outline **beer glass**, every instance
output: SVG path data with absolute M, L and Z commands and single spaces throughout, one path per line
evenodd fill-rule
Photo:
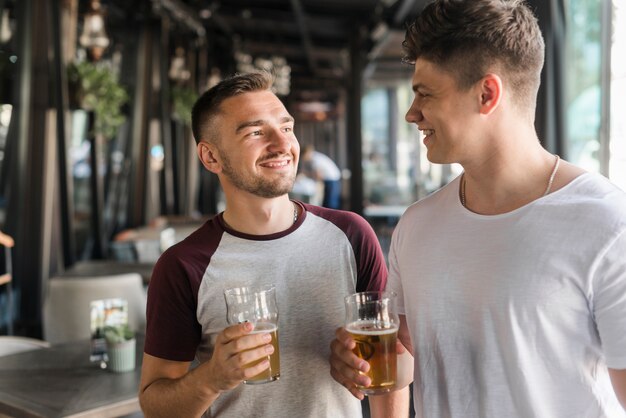
M 274 352 L 267 357 L 270 362 L 270 367 L 254 377 L 243 382 L 247 384 L 258 384 L 278 380 L 280 376 L 280 359 L 278 337 L 278 312 L 274 285 L 255 287 L 239 287 L 226 289 L 224 293 L 227 309 L 227 322 L 232 325 L 247 322 L 253 323 L 254 327 L 252 334 L 259 333 L 270 333 Z M 251 367 L 266 359 L 262 358 L 257 361 L 251 363 L 246 367 Z
M 369 363 L 370 368 L 367 373 L 359 372 L 371 378 L 371 385 L 367 387 L 358 386 L 359 390 L 369 395 L 381 394 L 393 390 L 397 380 L 397 359 L 396 344 L 399 325 L 399 319 L 395 311 L 395 293 L 370 291 L 353 294 L 345 298 L 346 315 L 345 328 L 352 336 L 356 343 L 356 347 L 352 350 L 356 355 Z

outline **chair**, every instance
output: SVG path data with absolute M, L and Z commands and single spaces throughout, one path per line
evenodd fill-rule
M 3 356 L 21 352 L 50 347 L 50 343 L 42 340 L 27 337 L 9 336 L 0 336 L 0 356 Z
M 106 276 L 82 277 L 54 277 L 49 280 L 47 294 L 44 301 L 43 318 L 43 324 L 44 338 L 52 344 L 91 338 L 90 311 L 91 301 L 112 298 L 120 298 L 128 300 L 128 319 L 130 328 L 141 333 L 145 332 L 145 325 L 146 293 L 144 289 L 141 275 L 137 273 L 128 273 Z

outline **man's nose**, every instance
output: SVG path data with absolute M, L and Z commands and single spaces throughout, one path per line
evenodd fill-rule
M 285 150 L 290 148 L 291 142 L 288 134 L 284 132 L 279 128 L 271 129 L 270 138 L 270 144 L 269 144 L 272 149 L 281 150 Z
M 421 111 L 417 103 L 418 102 L 414 100 L 407 112 L 405 116 L 405 120 L 409 123 L 416 123 L 420 122 L 423 118 L 422 112 Z

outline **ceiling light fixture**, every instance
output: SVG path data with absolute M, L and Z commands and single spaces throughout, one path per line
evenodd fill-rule
M 94 61 L 98 61 L 102 56 L 110 41 L 106 33 L 105 26 L 104 16 L 101 10 L 100 0 L 91 0 L 89 10 L 85 13 L 82 33 L 79 39 L 80 45 L 86 49 L 90 57 Z

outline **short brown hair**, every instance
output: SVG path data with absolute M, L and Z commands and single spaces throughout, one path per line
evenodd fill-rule
M 510 86 L 514 102 L 534 109 L 544 60 L 544 41 L 536 18 L 523 0 L 436 0 L 425 7 L 423 11 L 408 28 L 403 45 L 405 52 L 405 61 L 414 64 L 417 59 L 422 58 L 435 64 L 454 76 L 460 88 L 467 89 L 479 80 L 491 70 L 500 71 L 504 82 Z
M 214 138 L 205 138 L 215 117 L 219 112 L 219 108 L 222 102 L 228 98 L 250 92 L 270 90 L 273 83 L 273 78 L 271 74 L 266 72 L 256 72 L 258 73 L 237 74 L 222 81 L 208 90 L 197 100 L 192 109 L 192 130 L 196 143 L 199 143 L 201 139 L 206 139 L 214 141 Z

